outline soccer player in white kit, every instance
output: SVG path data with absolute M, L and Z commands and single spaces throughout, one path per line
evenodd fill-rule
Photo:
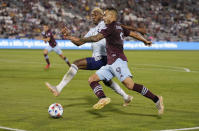
M 78 69 L 89 70 L 97 70 L 106 65 L 107 63 L 106 43 L 106 41 L 105 39 L 99 40 L 101 41 L 91 43 L 92 52 L 92 57 L 89 57 L 77 60 L 73 62 L 73 63 L 66 74 L 64 76 L 62 80 L 57 86 L 53 86 L 48 83 L 46 83 L 46 85 L 55 96 L 58 96 L 61 92 L 64 87 L 71 81 L 76 74 L 78 70 Z M 90 29 L 88 33 L 84 36 L 87 37 L 95 35 L 105 27 L 104 21 L 102 21 L 103 13 L 103 12 L 100 8 L 96 8 L 92 10 L 92 14 L 91 12 L 93 22 L 96 26 Z M 126 106 L 132 101 L 133 97 L 125 93 L 116 82 L 115 82 L 111 80 L 109 81 L 103 81 L 105 85 L 106 85 L 112 89 L 117 93 L 123 97 L 124 101 L 123 107 L 124 106 Z M 83 43 L 74 42 L 74 44 L 76 44 L 78 46 L 82 45 Z

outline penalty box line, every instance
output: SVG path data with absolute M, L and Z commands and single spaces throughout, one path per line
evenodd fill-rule
M 27 131 L 25 130 L 19 129 L 6 127 L 2 126 L 0 126 L 0 130 L 1 129 L 12 131 Z

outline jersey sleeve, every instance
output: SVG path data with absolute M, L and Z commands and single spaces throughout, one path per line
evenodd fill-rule
M 123 28 L 123 32 L 125 37 L 128 36 L 129 36 L 130 32 L 128 29 Z
M 102 29 L 101 30 L 99 33 L 103 34 L 105 38 L 109 36 L 113 31 L 113 27 L 112 29 L 111 26 L 107 26 Z

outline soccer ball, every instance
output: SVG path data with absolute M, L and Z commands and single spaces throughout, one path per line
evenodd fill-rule
M 50 105 L 48 111 L 49 115 L 54 118 L 60 118 L 63 114 L 63 108 L 61 104 L 57 103 L 54 103 Z

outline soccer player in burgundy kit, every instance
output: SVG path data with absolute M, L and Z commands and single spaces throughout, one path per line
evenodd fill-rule
M 88 79 L 89 83 L 94 92 L 99 99 L 99 101 L 92 107 L 95 109 L 100 109 L 104 107 L 106 105 L 110 103 L 110 98 L 107 98 L 104 93 L 100 84 L 99 85 L 99 81 L 104 80 L 110 80 L 114 77 L 116 76 L 129 90 L 135 91 L 150 99 L 155 103 L 158 110 L 159 115 L 163 114 L 164 111 L 163 98 L 162 96 L 158 96 L 154 94 L 147 88 L 143 85 L 135 83 L 134 82 L 131 77 L 133 77 L 132 76 L 128 68 L 127 61 L 127 59 L 123 51 L 123 41 L 125 36 L 129 36 L 141 41 L 144 42 L 145 45 L 150 46 L 152 43 L 148 41 L 142 37 L 138 34 L 134 32 L 121 27 L 116 21 L 117 21 L 118 14 L 116 9 L 114 8 L 107 8 L 105 11 L 104 17 L 103 18 L 106 25 L 106 27 L 100 31 L 97 35 L 85 38 L 81 38 L 80 41 L 83 42 L 95 42 L 100 40 L 104 38 L 106 39 L 107 61 L 107 65 L 101 68 L 94 74 Z M 70 39 L 73 41 L 78 41 L 78 39 L 72 38 Z
M 47 46 L 44 50 L 44 55 L 47 65 L 46 64 L 45 69 L 48 69 L 50 67 L 50 63 L 48 55 L 49 52 L 54 51 L 67 63 L 70 68 L 70 63 L 66 57 L 62 55 L 64 54 L 62 52 L 61 50 L 57 44 L 57 42 L 55 40 L 54 35 L 51 31 L 48 25 L 43 25 L 43 29 L 44 31 L 42 33 L 44 42 L 47 43 L 48 41 L 49 45 L 50 46 Z

